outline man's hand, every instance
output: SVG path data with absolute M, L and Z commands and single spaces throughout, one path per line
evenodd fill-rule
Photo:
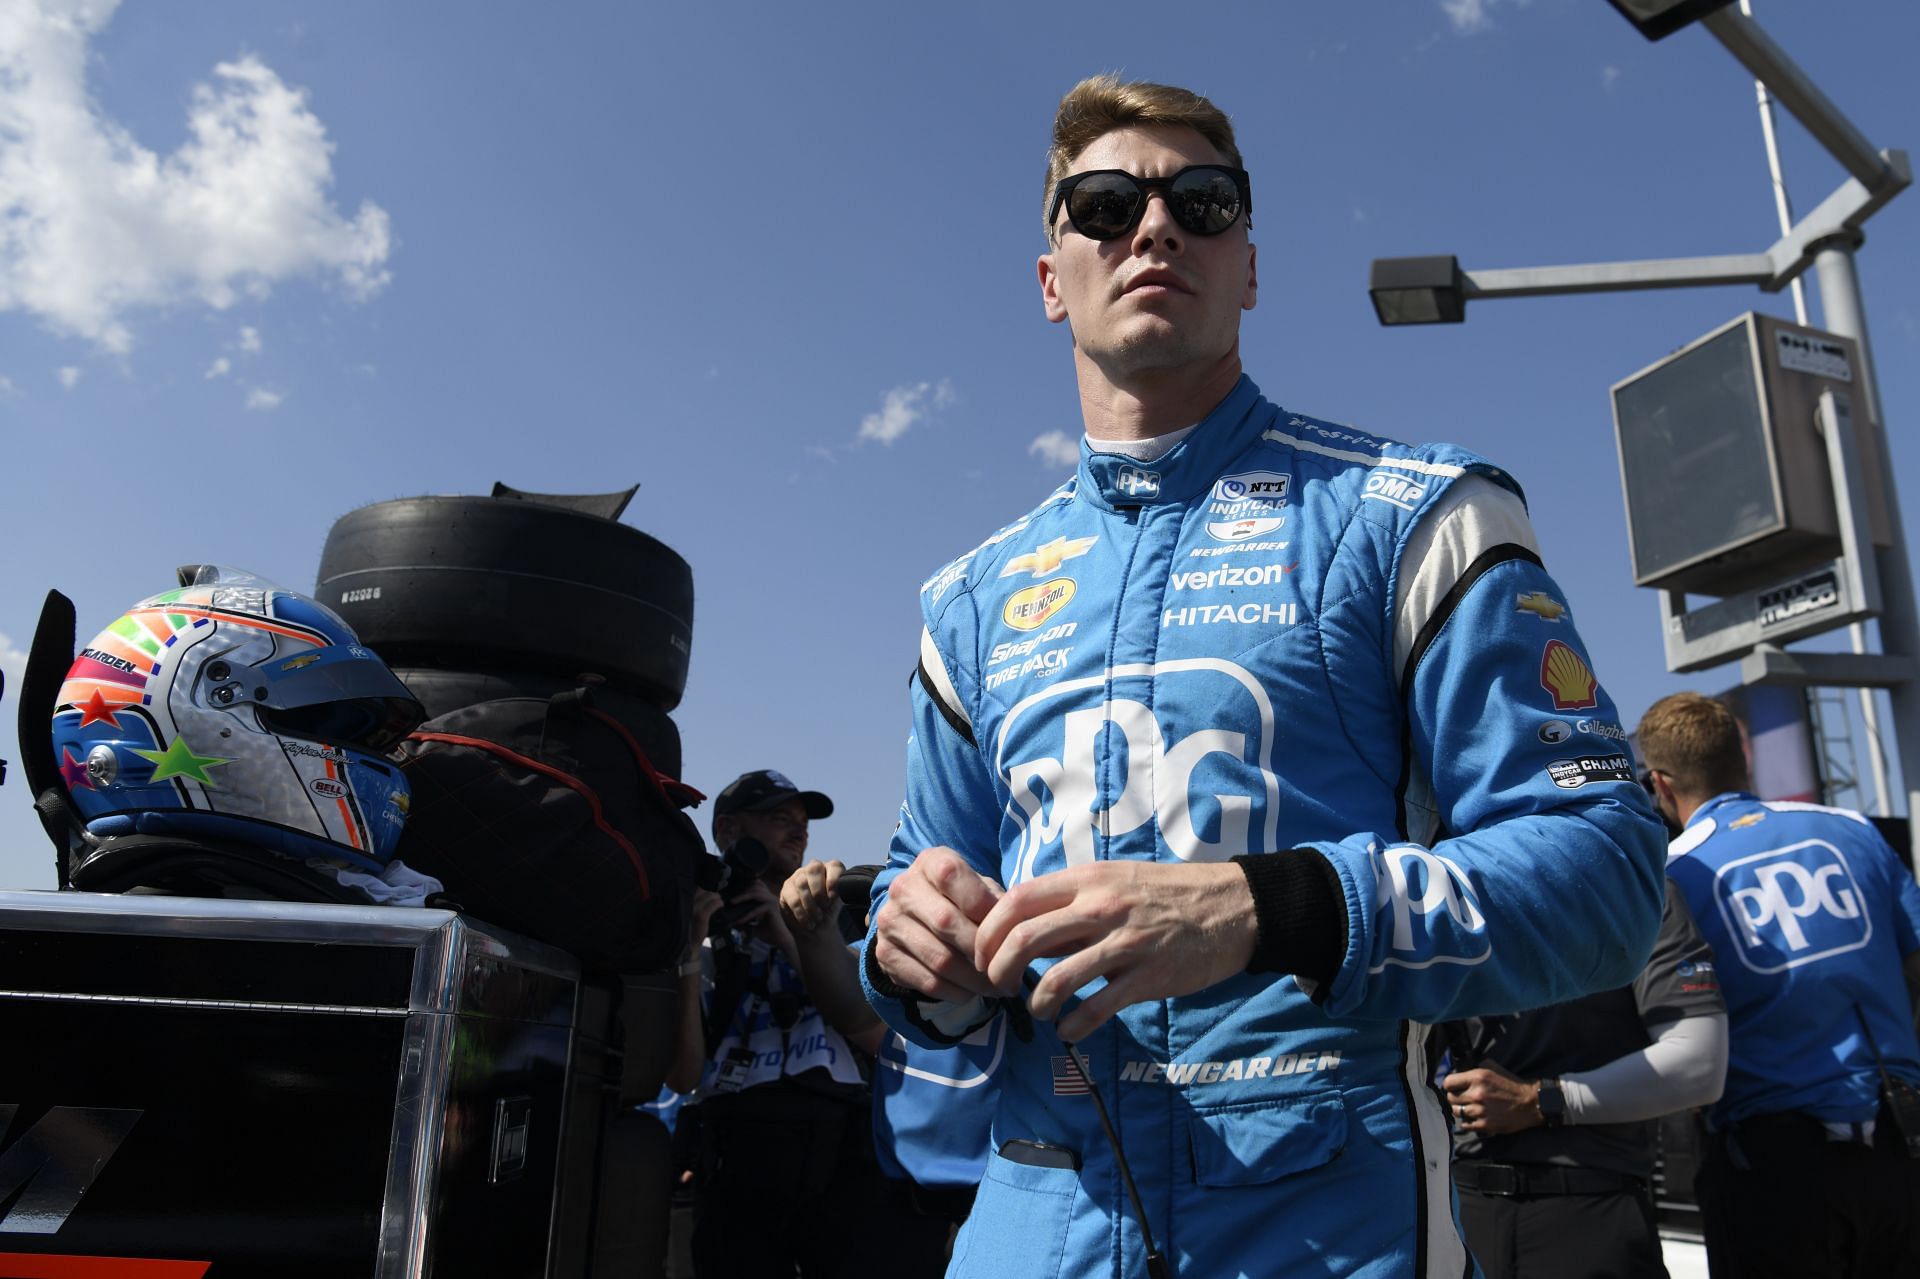
M 1543 1125 L 1544 1119 L 1537 1106 L 1538 1086 L 1535 1082 L 1522 1081 L 1490 1059 L 1483 1067 L 1446 1075 L 1441 1084 L 1449 1098 L 1456 1125 L 1463 1130 L 1488 1135 L 1505 1134 Z
M 962 1002 L 976 995 L 992 997 L 999 993 L 974 961 L 976 926 L 1003 896 L 1001 885 L 975 872 L 958 853 L 944 846 L 923 850 L 906 871 L 891 882 L 887 899 L 875 920 L 873 956 L 882 971 L 896 983 L 936 1000 Z
M 835 890 L 844 868 L 842 861 L 806 862 L 784 882 L 779 895 L 781 911 L 788 927 L 798 941 L 804 942 L 817 933 L 829 933 L 835 945 L 839 944 L 837 921 L 843 907 Z
M 726 904 L 718 893 L 702 888 L 695 888 L 692 898 L 689 917 L 688 945 L 697 950 L 709 935 L 712 917 Z
M 1192 993 L 1245 970 L 1258 936 L 1252 895 L 1242 870 L 1232 863 L 1179 865 L 1118 861 L 1072 867 L 1025 882 L 1007 893 L 979 925 L 972 960 L 1000 993 L 1018 992 L 1028 965 L 1038 957 L 1064 956 L 1039 981 L 1027 1001 L 1034 1018 L 1052 1020 L 1075 991 L 1101 976 L 1108 984 L 1059 1021 L 1056 1031 L 1066 1042 L 1079 1042 L 1123 1008 L 1135 1003 Z

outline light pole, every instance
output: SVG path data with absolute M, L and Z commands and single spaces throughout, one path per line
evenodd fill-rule
M 1817 273 L 1827 329 L 1855 341 L 1859 355 L 1863 415 L 1884 459 L 1891 459 L 1854 257 L 1866 220 L 1913 182 L 1905 151 L 1877 150 L 1761 28 L 1727 0 L 1608 0 L 1652 41 L 1699 20 L 1851 175 L 1843 184 L 1763 252 L 1709 257 L 1493 270 L 1463 270 L 1453 257 L 1379 259 L 1372 264 L 1370 294 L 1382 324 L 1462 323 L 1469 303 L 1477 300 L 1719 285 L 1753 285 L 1777 293 L 1811 268 Z M 1920 621 L 1896 487 L 1889 464 L 1880 473 L 1892 544 L 1880 551 L 1882 654 L 1793 663 L 1777 652 L 1748 659 L 1745 673 L 1817 668 L 1834 676 L 1818 682 L 1888 687 L 1909 823 L 1920 850 L 1920 683 L 1904 675 L 1920 652 Z

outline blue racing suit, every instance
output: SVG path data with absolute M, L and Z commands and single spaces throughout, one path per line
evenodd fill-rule
M 1458 1276 L 1472 1272 L 1451 1205 L 1447 1127 L 1422 1052 L 1427 1023 L 1549 1004 L 1629 983 L 1647 961 L 1661 913 L 1664 834 L 1632 776 L 1613 708 L 1595 680 L 1563 597 L 1542 568 L 1516 485 L 1484 461 L 1451 446 L 1406 447 L 1275 407 L 1245 377 L 1189 436 L 1152 463 L 1083 449 L 1077 475 L 1040 505 L 926 582 L 905 804 L 874 904 L 921 849 L 944 844 L 1005 886 L 1093 860 L 1243 861 L 1261 921 L 1261 951 L 1282 953 L 1305 904 L 1330 942 L 1317 961 L 1247 972 L 1189 996 L 1132 1005 L 1080 1045 L 1129 1161 L 1155 1241 L 1179 1274 Z M 998 1278 L 1144 1274 L 1143 1243 L 1090 1098 L 1048 1025 L 1009 1037 L 987 1171 L 948 1273 Z M 958 1006 L 903 996 L 873 965 L 871 933 L 861 970 L 870 1000 L 893 1027 L 924 1045 L 948 1042 L 1007 1010 L 977 999 Z M 1070 1148 L 1079 1167 L 1040 1166 L 1004 1157 L 1014 1139 Z
M 1730 792 L 1712 798 L 1692 815 L 1683 834 L 1672 843 L 1668 874 L 1684 893 L 1715 958 L 1729 1014 L 1729 1066 L 1723 1094 L 1708 1116 L 1716 1130 L 1762 1115 L 1795 1112 L 1838 1125 L 1873 1122 L 1879 1109 L 1881 1065 L 1893 1077 L 1920 1084 L 1920 1053 L 1902 970 L 1904 958 L 1920 948 L 1920 887 L 1876 829 L 1857 812 L 1802 803 L 1761 801 L 1751 794 Z

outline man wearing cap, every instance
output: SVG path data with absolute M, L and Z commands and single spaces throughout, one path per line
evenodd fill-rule
M 696 1274 L 706 1279 L 754 1279 L 758 1276 L 853 1276 L 876 1272 L 859 1225 L 859 1205 L 878 1173 L 872 1152 L 868 1087 L 857 1054 L 812 1003 L 803 981 L 799 948 L 778 907 L 778 891 L 806 858 L 810 821 L 830 817 L 834 805 L 823 793 L 801 790 L 779 771 L 759 770 L 738 776 L 716 799 L 711 833 L 730 869 L 725 895 L 700 890 L 694 903 L 687 951 L 680 966 L 682 1015 L 668 1087 L 692 1094 L 688 1113 L 697 1112 L 704 1136 L 695 1186 L 693 1252 Z M 724 907 L 744 907 L 730 927 L 712 928 L 713 917 Z

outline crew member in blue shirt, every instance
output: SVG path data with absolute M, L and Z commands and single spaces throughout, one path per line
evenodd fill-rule
M 1920 1274 L 1920 1041 L 1916 1041 L 1913 996 L 1920 987 L 1920 886 L 1869 821 L 1856 812 L 1804 803 L 1762 801 L 1752 794 L 1739 725 L 1724 704 L 1683 692 L 1654 703 L 1638 727 L 1638 744 L 1662 810 L 1685 829 L 1671 844 L 1668 875 L 1681 889 L 1715 956 L 1729 1016 L 1730 1058 L 1723 1094 L 1708 1114 L 1711 1142 L 1697 1183 L 1713 1276 L 1873 1277 Z

